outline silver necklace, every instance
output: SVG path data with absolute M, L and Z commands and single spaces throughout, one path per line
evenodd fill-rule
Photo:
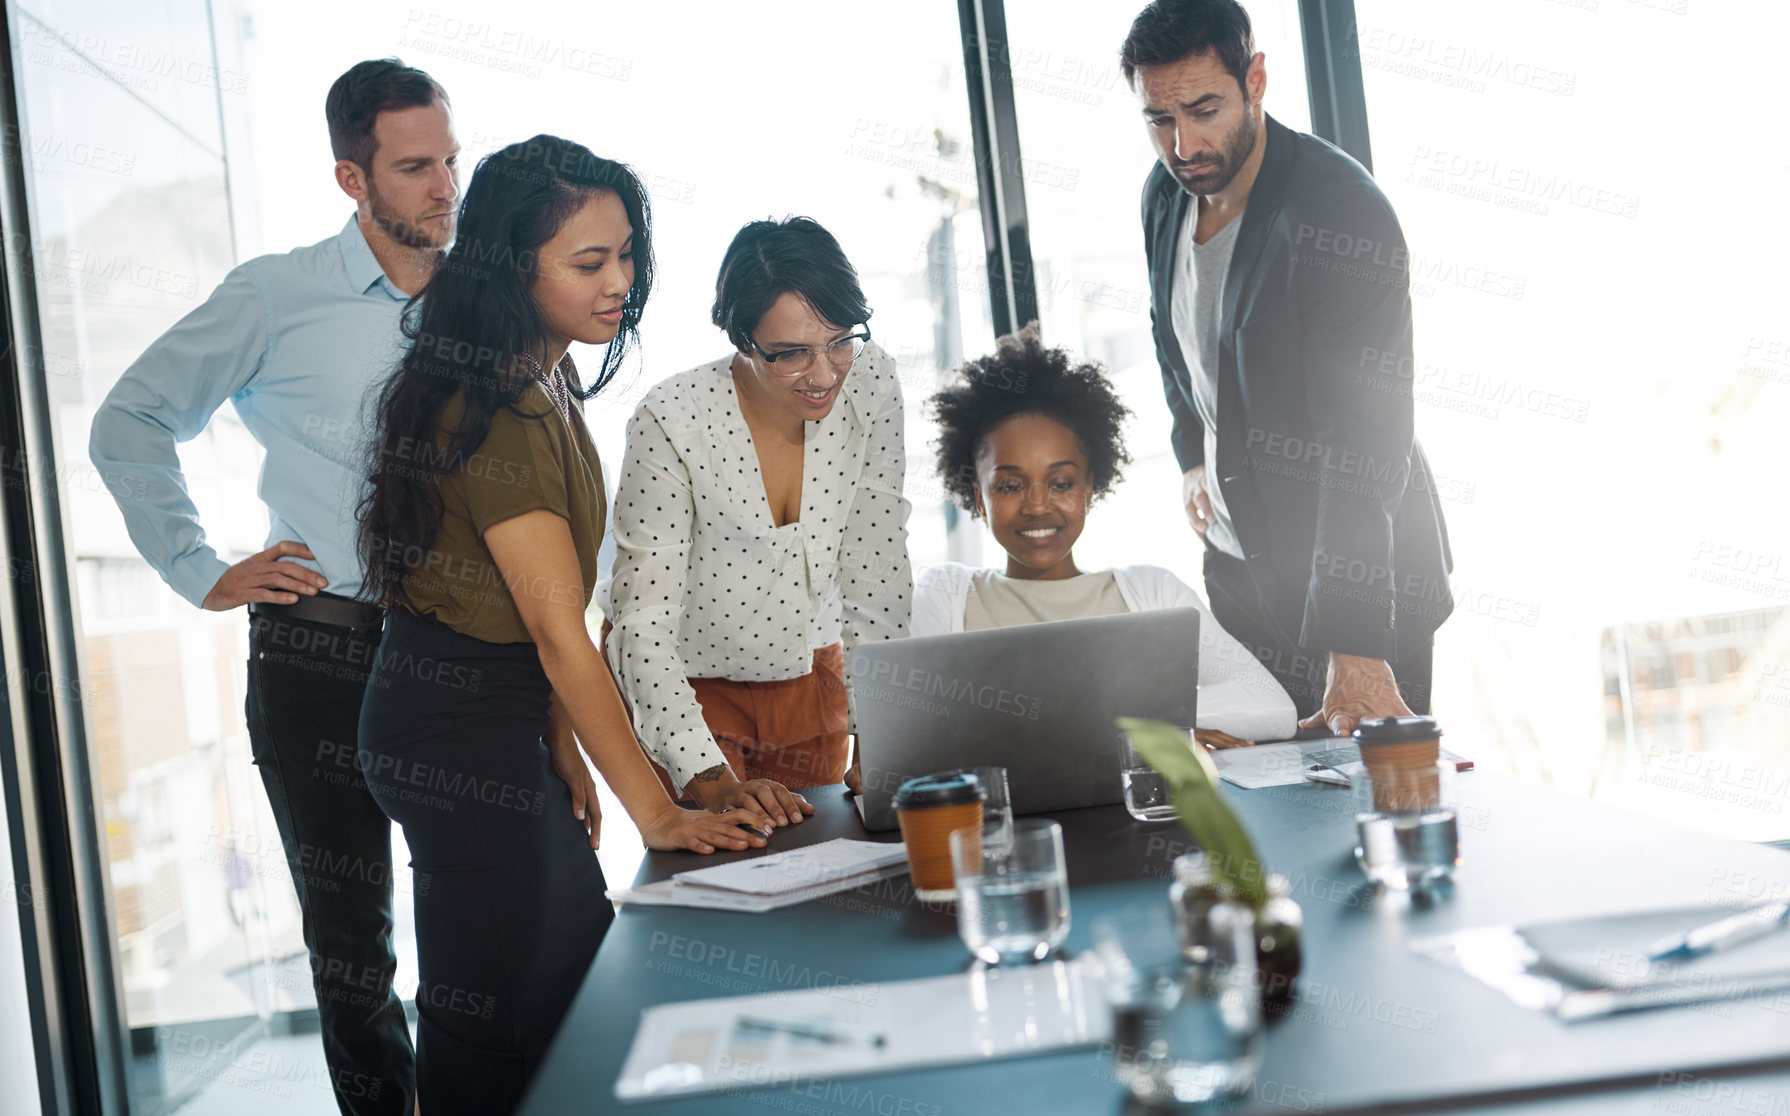
M 569 353 L 565 354 L 550 373 L 545 370 L 541 362 L 533 354 L 525 353 L 523 358 L 532 375 L 540 381 L 565 421 L 571 424 L 571 411 L 568 373 L 574 366 Z

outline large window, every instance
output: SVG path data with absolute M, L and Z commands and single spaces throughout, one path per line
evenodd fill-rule
M 8 451 L 8 470 L 57 485 L 73 588 L 84 750 L 90 759 L 117 982 L 130 1035 L 132 1112 L 246 1112 L 280 1095 L 298 1112 L 333 1109 L 315 1035 L 281 1038 L 313 1005 L 295 898 L 242 724 L 245 617 L 196 612 L 139 558 L 85 446 L 93 409 L 136 355 L 242 260 L 334 236 L 352 207 L 334 184 L 322 106 L 328 84 L 357 60 L 395 55 L 430 71 L 450 90 L 467 176 L 479 156 L 540 131 L 562 134 L 636 166 L 652 192 L 660 276 L 636 361 L 588 411 L 604 462 L 619 465 L 625 419 L 652 384 L 727 350 L 708 317 L 718 259 L 744 221 L 806 213 L 834 231 L 864 278 L 876 340 L 898 360 L 907 399 L 913 561 L 998 561 L 993 539 L 949 511 L 934 472 L 925 401 L 953 365 L 992 348 L 988 275 L 957 3 L 689 0 L 674 4 L 410 3 L 393 0 L 166 0 L 156 5 L 32 0 L 7 5 L 22 119 L 8 146 L 28 175 L 31 272 L 42 342 L 19 360 L 50 400 L 52 443 Z M 1768 141 L 1790 8 L 1680 0 L 1583 0 L 1503 6 L 1354 0 L 1358 24 L 1333 62 L 1364 77 L 1374 167 L 1409 239 L 1418 351 L 1407 379 L 1454 543 L 1457 611 L 1438 636 L 1434 703 L 1452 746 L 1481 762 L 1734 837 L 1790 837 L 1782 742 L 1790 731 L 1790 530 L 1770 505 L 1780 416 L 1790 418 L 1790 282 L 1782 268 L 1790 231 L 1758 216 L 1787 186 L 1781 147 Z M 1133 412 L 1128 480 L 1097 510 L 1077 556 L 1085 567 L 1158 562 L 1199 586 L 1199 549 L 1183 517 L 1152 341 L 1138 199 L 1153 153 L 1116 53 L 1138 5 L 1015 0 L 997 51 L 1010 66 L 1038 312 L 1046 341 L 1104 362 Z M 212 544 L 229 557 L 260 549 L 268 522 L 254 490 L 260 451 L 227 406 L 180 455 Z M 1267 111 L 1301 131 L 1312 128 L 1296 0 L 1246 0 L 1268 68 Z M 631 879 L 641 855 L 637 835 L 605 787 L 602 862 L 612 884 Z M 407 870 L 398 870 L 400 989 L 414 987 Z
M 54 445 L 34 448 L 27 463 L 60 489 L 75 590 L 85 744 L 91 759 L 124 1020 L 132 1032 L 134 1112 L 175 1110 L 230 1072 L 231 1053 L 284 1011 L 312 1003 L 297 909 L 274 827 L 252 765 L 242 716 L 247 629 L 243 616 L 200 613 L 175 596 L 134 552 L 106 484 L 87 459 L 87 431 L 96 405 L 143 347 L 205 296 L 235 261 L 221 102 L 242 96 L 237 74 L 217 68 L 207 4 L 182 2 L 150 8 L 48 3 L 13 6 L 11 12 L 22 117 L 18 146 L 28 170 L 33 268 L 43 344 L 21 363 L 42 378 L 51 409 Z M 259 451 L 227 407 L 201 437 L 182 447 L 182 463 L 213 545 L 225 553 L 258 550 L 267 525 L 253 489 Z
M 235 262 L 334 236 L 354 204 L 336 188 L 322 106 L 330 82 L 357 60 L 395 55 L 432 73 L 451 92 L 466 178 L 479 156 L 542 131 L 567 136 L 638 168 L 652 194 L 660 281 L 644 322 L 642 355 L 588 411 L 604 462 L 619 465 L 625 420 L 652 384 L 728 350 L 708 318 L 718 260 L 732 234 L 748 220 L 805 213 L 834 231 L 861 273 L 877 341 L 898 360 L 909 406 L 913 553 L 922 564 L 945 557 L 947 523 L 919 412 L 946 367 L 992 343 L 957 8 L 946 0 L 896 7 L 777 4 L 423 6 L 401 3 L 194 2 L 155 6 L 38 3 L 13 7 L 44 342 L 35 367 L 49 385 L 57 432 L 53 471 L 65 494 L 90 749 L 102 825 L 117 964 L 134 1054 L 132 1111 L 241 1112 L 279 1095 L 309 1112 L 332 1109 L 316 1036 L 279 1037 L 314 1004 L 290 878 L 248 749 L 242 714 L 247 627 L 242 614 L 201 614 L 173 594 L 138 556 L 85 448 L 93 409 L 140 350 L 206 296 Z M 211 543 L 229 558 L 261 549 L 268 522 L 254 490 L 260 452 L 227 405 L 181 457 Z M 631 880 L 641 855 L 637 834 L 605 787 L 603 865 L 612 882 Z M 399 869 L 399 990 L 415 986 L 407 871 Z
M 1350 45 L 1364 72 L 1376 176 L 1396 207 L 1411 247 L 1418 359 L 1410 374 L 1421 436 L 1437 470 L 1457 562 L 1457 611 L 1437 637 L 1435 704 L 1454 746 L 1505 768 L 1626 803 L 1659 817 L 1748 839 L 1790 837 L 1783 741 L 1790 730 L 1789 530 L 1775 506 L 1784 415 L 1790 411 L 1790 281 L 1781 265 L 1790 235 L 1766 214 L 1786 192 L 1783 153 L 1760 137 L 1784 106 L 1777 50 L 1790 24 L 1781 5 L 1666 2 L 1525 4 L 1520 20 L 1485 5 L 1357 0 L 1358 34 Z

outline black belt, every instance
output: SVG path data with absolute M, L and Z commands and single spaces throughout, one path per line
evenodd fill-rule
M 381 607 L 334 594 L 320 592 L 312 596 L 300 595 L 297 602 L 289 605 L 254 601 L 248 607 L 252 615 L 263 615 L 325 624 L 354 629 L 382 627 L 385 613 Z

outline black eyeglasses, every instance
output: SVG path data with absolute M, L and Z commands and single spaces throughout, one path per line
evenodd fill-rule
M 860 326 L 851 334 L 833 341 L 819 350 L 808 347 L 791 348 L 772 353 L 764 351 L 753 338 L 747 337 L 751 346 L 772 368 L 777 375 L 791 377 L 802 375 L 812 370 L 818 353 L 824 353 L 829 363 L 839 370 L 848 369 L 862 352 L 871 337 L 867 326 Z

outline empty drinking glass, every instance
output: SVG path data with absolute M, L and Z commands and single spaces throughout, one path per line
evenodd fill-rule
M 960 937 L 975 956 L 989 964 L 1046 958 L 1062 944 L 1070 929 L 1070 906 L 1061 826 L 1044 818 L 1014 820 L 1003 836 L 973 828 L 958 829 L 950 834 Z
M 1120 733 L 1118 740 L 1124 803 L 1131 816 L 1140 821 L 1151 822 L 1173 820 L 1177 815 L 1171 796 L 1172 789 L 1167 780 L 1145 761 L 1132 745 L 1128 734 Z
M 1244 1093 L 1251 1087 L 1262 1060 L 1262 1027 L 1252 914 L 1246 905 L 1222 901 L 1205 912 L 1209 956 L 1200 964 L 1187 963 L 1171 911 L 1166 903 L 1135 905 L 1097 919 L 1093 925 L 1094 959 L 1114 1020 L 1111 1048 L 1116 1079 L 1140 1100 L 1151 1103 L 1205 1103 Z

